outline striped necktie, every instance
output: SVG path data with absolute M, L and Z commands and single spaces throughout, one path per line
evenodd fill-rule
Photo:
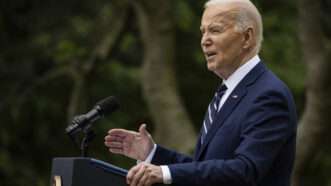
M 205 138 L 208 132 L 208 131 L 216 118 L 215 116 L 216 116 L 220 102 L 221 99 L 225 92 L 226 92 L 227 88 L 225 84 L 223 84 L 219 86 L 213 98 L 208 107 L 208 109 L 205 115 L 203 123 L 203 127 L 201 135 L 201 144 L 203 144 Z

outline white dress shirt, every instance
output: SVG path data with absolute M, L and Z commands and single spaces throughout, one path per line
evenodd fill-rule
M 219 108 L 218 106 L 218 111 L 219 111 L 227 99 L 231 94 L 232 92 L 243 78 L 260 62 L 260 59 L 258 55 L 256 55 L 247 62 L 238 68 L 235 72 L 230 75 L 228 79 L 224 80 L 223 79 L 223 84 L 225 84 L 227 88 L 226 92 L 225 92 L 220 101 Z M 163 182 L 165 184 L 171 184 L 172 180 L 171 173 L 168 166 L 164 165 L 161 166 L 161 170 L 162 168 Z M 152 159 L 154 156 L 157 146 L 155 143 L 154 146 L 152 150 L 144 162 L 151 163 Z

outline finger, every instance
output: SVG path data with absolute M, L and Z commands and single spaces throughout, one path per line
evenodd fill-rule
M 108 132 L 108 133 L 121 134 L 125 133 L 129 130 L 118 128 L 112 128 L 114 129 L 110 129 Z
M 104 140 L 105 138 L 105 141 L 122 141 L 126 138 L 125 137 L 113 135 L 109 135 L 105 136 Z
M 111 153 L 118 154 L 124 154 L 124 153 L 123 149 L 109 148 L 109 150 Z
M 144 123 L 140 125 L 139 129 L 139 133 L 144 136 L 150 136 L 150 135 L 146 128 L 146 124 Z
M 106 142 L 106 146 L 110 148 L 123 148 L 123 143 L 121 142 Z
M 123 148 L 123 142 L 105 141 L 104 143 L 106 147 L 111 148 Z
M 123 129 L 112 129 L 108 131 L 108 134 L 111 135 L 121 136 L 125 137 L 125 136 L 134 134 L 136 132 L 132 131 L 131 131 Z
M 124 151 L 123 148 L 123 143 L 121 142 L 117 142 L 105 141 L 104 143 L 107 148 L 108 148 L 110 152 L 115 153 L 122 153 Z
M 131 185 L 130 184 L 132 180 L 133 178 L 133 177 L 139 169 L 139 164 L 130 169 L 128 173 L 127 172 L 127 176 L 126 179 L 127 177 L 126 181 L 127 179 L 127 184 Z
M 109 151 L 112 153 L 118 154 L 122 154 L 124 153 L 124 149 L 121 143 L 113 142 L 109 143 L 105 142 L 105 146 L 108 147 Z
M 122 142 L 124 141 L 113 137 L 107 136 L 104 138 L 104 142 L 107 143 L 118 142 Z
M 141 164 L 141 166 L 139 166 L 139 169 L 133 177 L 133 178 L 131 182 L 131 186 L 135 186 L 139 184 L 141 181 L 140 179 L 143 177 L 146 167 L 144 164 Z
M 147 175 L 145 171 L 139 182 L 137 185 L 138 186 L 145 186 L 146 184 L 147 178 L 149 177 L 148 173 Z

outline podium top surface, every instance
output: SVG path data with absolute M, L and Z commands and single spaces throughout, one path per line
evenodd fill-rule
M 90 165 L 101 169 L 107 172 L 108 172 L 123 176 L 125 177 L 126 176 L 128 172 L 127 170 L 116 166 L 103 161 L 92 158 L 74 157 L 66 158 L 62 158 L 62 157 L 60 158 L 54 158 L 55 161 L 59 161 L 63 160 L 68 161 L 85 161 L 89 163 Z

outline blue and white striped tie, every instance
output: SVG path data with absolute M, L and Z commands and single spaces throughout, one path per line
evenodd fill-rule
M 208 131 L 213 123 L 213 122 L 215 119 L 216 114 L 218 110 L 219 104 L 222 97 L 227 89 L 226 85 L 225 84 L 221 84 L 223 85 L 219 86 L 211 102 L 208 107 L 208 109 L 205 115 L 203 123 L 203 126 L 201 140 L 201 144 L 203 144 L 205 138 L 208 132 Z

